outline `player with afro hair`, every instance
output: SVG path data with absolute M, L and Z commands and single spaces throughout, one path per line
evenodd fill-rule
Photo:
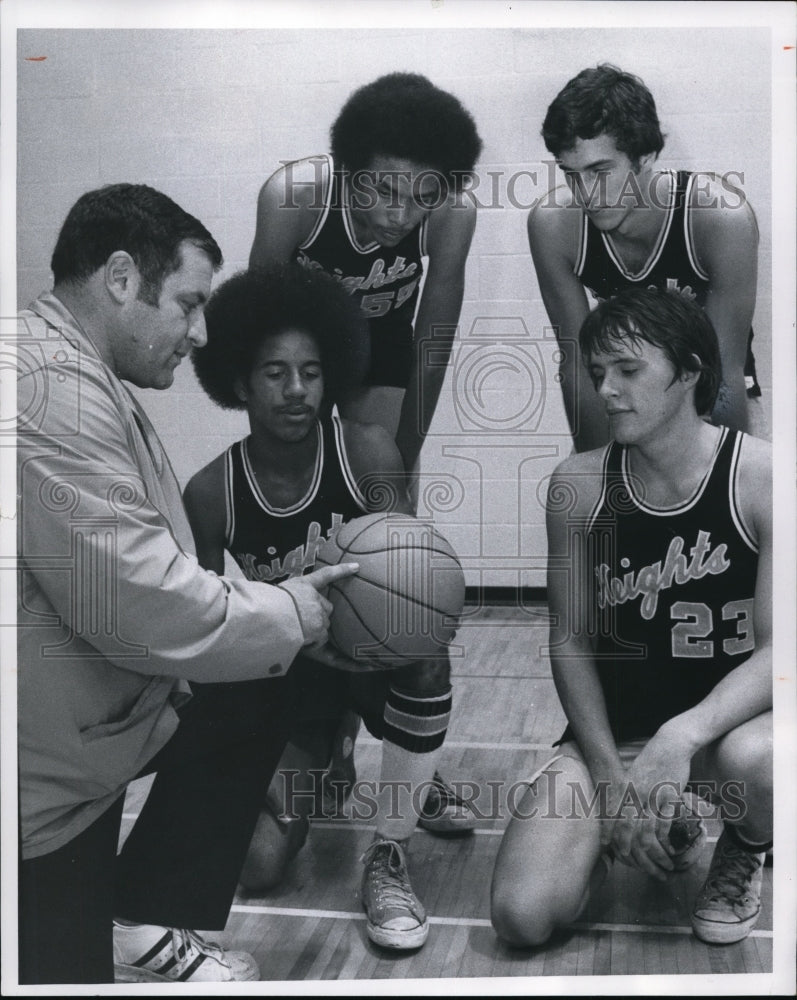
M 418 470 L 421 449 L 436 407 L 457 328 L 464 292 L 464 271 L 476 221 L 476 204 L 467 187 L 483 145 L 472 117 L 458 99 L 418 73 L 391 72 L 355 90 L 346 101 L 330 129 L 331 152 L 285 163 L 262 185 L 249 267 L 259 270 L 279 261 L 295 260 L 307 267 L 320 267 L 338 279 L 368 320 L 371 342 L 371 360 L 364 385 L 341 403 L 341 412 L 352 419 L 381 423 L 396 439 L 411 485 Z

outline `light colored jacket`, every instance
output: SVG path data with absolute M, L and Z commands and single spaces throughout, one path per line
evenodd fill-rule
M 215 576 L 198 566 L 179 486 L 157 435 L 135 399 L 98 356 L 88 337 L 62 303 L 48 292 L 21 314 L 18 343 L 18 461 L 19 527 L 18 724 L 22 856 L 35 857 L 58 849 L 87 827 L 124 792 L 127 785 L 177 728 L 176 703 L 190 695 L 186 681 L 246 680 L 285 673 L 304 641 L 292 596 L 277 587 Z

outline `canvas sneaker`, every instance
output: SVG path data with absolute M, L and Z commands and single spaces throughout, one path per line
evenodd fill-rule
M 696 900 L 692 915 L 692 926 L 696 936 L 707 943 L 728 944 L 743 940 L 754 927 L 759 917 L 761 905 L 760 900 L 763 866 L 766 855 L 747 852 L 739 848 L 724 830 L 717 842 L 706 881 Z
M 448 836 L 464 834 L 472 832 L 476 825 L 476 817 L 468 806 L 439 773 L 435 772 L 418 821 L 420 826 L 427 831 L 440 835 Z
M 215 943 L 206 941 L 198 933 L 188 930 L 146 924 L 128 926 L 114 921 L 113 936 L 115 972 L 115 981 L 125 983 L 185 983 L 255 981 L 260 979 L 259 969 L 254 959 L 246 952 L 226 951 Z
M 384 947 L 396 949 L 409 949 L 421 947 L 428 937 L 429 923 L 424 908 L 416 896 L 410 883 L 404 851 L 398 841 L 382 840 L 371 844 L 361 859 L 365 865 L 361 888 L 361 900 L 367 916 L 367 932 L 371 941 Z

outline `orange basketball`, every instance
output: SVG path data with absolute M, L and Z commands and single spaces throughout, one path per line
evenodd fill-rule
M 353 659 L 365 659 L 389 668 L 440 655 L 454 636 L 464 604 L 465 584 L 463 570 L 450 543 L 430 524 L 408 515 L 376 513 L 348 521 L 318 552 L 316 567 L 350 561 L 359 563 L 359 573 L 330 585 L 327 596 L 333 606 L 330 624 L 330 639 L 341 652 Z

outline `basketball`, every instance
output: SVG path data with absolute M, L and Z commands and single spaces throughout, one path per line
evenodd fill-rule
M 315 567 L 352 561 L 359 564 L 359 573 L 330 585 L 327 596 L 334 607 L 330 618 L 330 639 L 340 652 L 355 660 L 367 660 L 389 668 L 440 655 L 453 638 L 464 605 L 465 585 L 463 570 L 451 545 L 433 526 L 409 515 L 376 513 L 346 522 L 319 550 Z

